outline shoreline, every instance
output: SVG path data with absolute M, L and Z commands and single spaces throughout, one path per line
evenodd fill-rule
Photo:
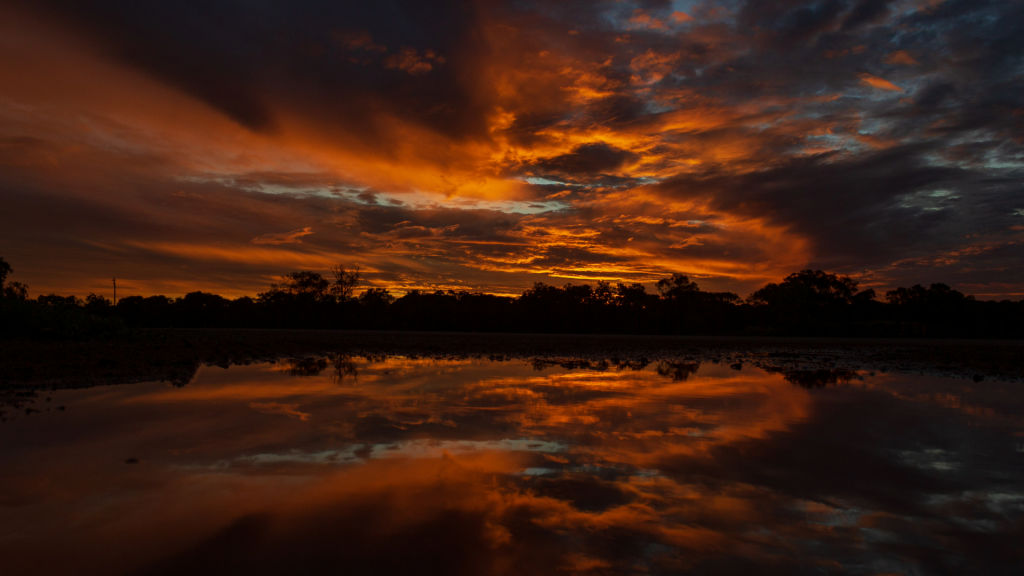
M 1024 340 L 877 339 L 748 336 L 669 336 L 368 331 L 260 329 L 142 329 L 123 339 L 82 341 L 47 341 L 16 339 L 0 340 L 0 387 L 49 387 L 62 388 L 166 380 L 178 385 L 188 384 L 200 366 L 227 366 L 314 356 L 408 356 L 439 359 L 490 358 L 500 360 L 520 360 L 585 368 L 602 364 L 705 363 L 748 364 L 767 369 L 786 371 L 833 370 L 919 373 L 979 380 L 1024 381 Z

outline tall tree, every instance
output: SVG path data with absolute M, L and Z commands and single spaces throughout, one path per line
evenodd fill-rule
M 354 290 L 358 285 L 360 278 L 360 273 L 358 265 L 353 270 L 348 270 L 340 264 L 332 267 L 331 271 L 335 279 L 334 283 L 330 288 L 330 293 L 341 300 L 348 300 L 352 298 Z
M 5 262 L 7 261 L 0 256 L 0 289 L 2 289 L 8 275 L 13 272 L 13 271 L 9 263 Z

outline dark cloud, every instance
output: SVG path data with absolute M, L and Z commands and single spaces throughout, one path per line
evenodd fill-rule
M 626 162 L 636 157 L 630 151 L 617 148 L 608 144 L 599 142 L 600 143 L 585 144 L 578 146 L 568 153 L 554 157 L 542 159 L 533 164 L 537 170 L 544 172 L 564 173 L 570 175 L 587 175 L 614 171 L 620 168 Z
M 377 194 L 370 192 L 361 192 L 355 196 L 360 200 L 368 204 L 377 204 Z
M 850 31 L 865 25 L 879 22 L 884 17 L 889 14 L 891 5 L 895 0 L 860 0 L 853 7 L 843 20 L 841 28 L 844 31 Z
M 462 2 L 423 3 L 397 0 L 371 4 L 304 1 L 296 3 L 265 3 L 257 7 L 228 2 L 136 2 L 114 1 L 88 7 L 76 2 L 51 0 L 28 5 L 84 33 L 110 55 L 210 104 L 253 131 L 274 131 L 277 122 L 275 110 L 283 106 L 296 110 L 311 106 L 323 117 L 371 141 L 384 137 L 372 126 L 375 115 L 384 111 L 453 135 L 466 136 L 483 129 L 481 112 L 454 71 L 472 64 L 484 47 L 472 44 L 472 7 Z
M 815 5 L 803 6 L 796 8 L 787 14 L 782 20 L 780 30 L 781 35 L 787 42 L 795 42 L 802 41 L 831 28 L 835 25 L 840 15 L 846 9 L 846 3 L 841 0 L 826 0 Z
M 922 88 L 915 96 L 915 103 L 917 107 L 927 110 L 932 110 L 939 107 L 947 100 L 955 96 L 956 92 L 956 86 L 950 82 L 943 82 Z
M 672 180 L 660 185 L 666 195 L 707 196 L 724 211 L 761 215 L 779 223 L 794 226 L 816 241 L 822 253 L 834 258 L 833 267 L 840 262 L 863 267 L 880 266 L 904 254 L 929 247 L 936 249 L 953 249 L 966 234 L 997 231 L 1004 240 L 1011 240 L 1012 191 L 1021 187 L 1011 173 L 995 179 L 984 173 L 935 164 L 927 159 L 938 149 L 927 146 L 909 146 L 862 156 L 842 158 L 826 155 L 791 160 L 768 169 L 739 175 L 709 173 Z

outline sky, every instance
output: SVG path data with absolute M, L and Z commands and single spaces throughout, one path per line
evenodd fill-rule
M 652 282 L 678 271 L 707 289 L 748 293 L 806 267 L 846 274 L 877 290 L 941 281 L 983 299 L 1024 298 L 1024 0 L 406 1 L 363 2 L 162 0 L 135 1 L 0 0 L 0 252 L 32 294 L 111 294 L 111 277 L 117 277 L 118 296 L 185 293 L 198 290 L 233 296 L 259 293 L 284 272 L 359 266 L 367 287 L 518 294 L 535 283 Z

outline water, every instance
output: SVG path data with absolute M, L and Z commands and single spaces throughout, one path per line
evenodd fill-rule
M 783 574 L 1020 574 L 1024 559 L 1024 394 L 1018 385 L 907 375 L 827 372 L 786 374 L 708 364 L 584 369 L 481 360 L 447 361 L 400 358 L 334 358 L 203 370 L 187 387 L 152 383 L 47 392 L 0 425 L 0 556 L 4 574 Z

